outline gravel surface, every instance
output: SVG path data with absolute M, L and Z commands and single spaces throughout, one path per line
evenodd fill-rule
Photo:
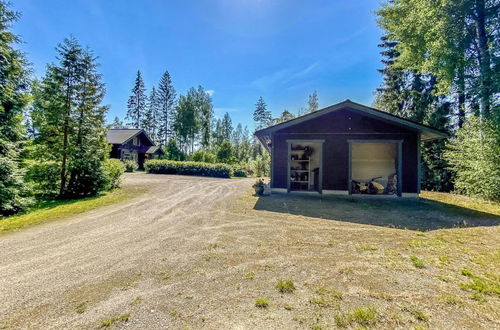
M 500 298 L 494 291 L 498 284 L 499 218 L 492 215 L 428 202 L 366 201 L 337 198 L 278 195 L 260 198 L 253 196 L 251 186 L 255 179 L 222 179 L 135 173 L 126 175 L 124 187 L 144 187 L 148 191 L 133 199 L 96 209 L 67 219 L 59 220 L 0 236 L 0 329 L 94 329 L 109 325 L 116 328 L 141 329 L 303 329 L 333 329 L 342 322 L 349 328 L 366 327 L 382 329 L 397 328 L 420 328 L 489 329 L 500 328 Z M 461 287 L 473 280 L 461 273 L 465 268 L 487 284 L 491 292 L 478 293 Z M 293 280 L 294 292 L 281 292 L 277 287 L 278 280 Z M 455 224 L 465 222 L 477 225 L 473 228 L 457 228 Z M 256 299 L 267 299 L 268 307 L 257 308 Z M 426 224 L 428 231 L 410 230 L 418 224 Z M 411 264 L 415 256 L 424 263 L 423 268 Z M 367 316 L 361 309 L 376 311 Z
M 99 326 L 102 319 L 130 312 L 132 300 L 147 301 L 148 292 L 166 283 L 174 270 L 165 265 L 168 258 L 175 263 L 188 261 L 189 255 L 173 255 L 167 251 L 187 242 L 198 240 L 218 204 L 250 185 L 250 180 L 228 180 L 196 177 L 138 174 L 126 176 L 123 186 L 140 186 L 149 187 L 149 192 L 123 203 L 100 208 L 66 220 L 61 220 L 34 227 L 0 237 L 0 328 L 51 328 L 92 327 Z M 145 314 L 136 325 L 158 327 L 169 325 L 164 314 L 152 307 L 138 312 Z M 78 306 L 86 310 L 82 313 L 77 312 Z M 128 325 L 134 324 L 132 317 Z

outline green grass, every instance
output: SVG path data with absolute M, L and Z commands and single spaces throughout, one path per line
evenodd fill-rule
M 126 313 L 121 315 L 111 317 L 111 318 L 101 320 L 101 328 L 107 328 L 112 326 L 113 324 L 117 323 L 126 322 L 128 321 L 130 317 L 130 313 Z
M 337 313 L 334 317 L 336 323 L 338 327 L 344 328 L 356 323 L 362 326 L 366 326 L 375 324 L 378 319 L 378 313 L 374 306 L 370 306 L 364 307 L 360 306 L 353 310 L 354 311 Z
M 280 280 L 279 282 L 278 280 L 277 286 L 278 290 L 283 293 L 290 293 L 294 291 L 296 289 L 292 280 L 286 280 L 284 281 Z
M 114 204 L 136 196 L 146 191 L 141 188 L 121 188 L 98 196 L 75 200 L 60 200 L 40 201 L 25 214 L 8 217 L 0 220 L 0 234 L 19 230 L 26 227 L 55 220 L 67 218 L 103 206 Z
M 425 191 L 421 191 L 421 197 L 432 200 L 447 204 L 454 206 L 458 206 L 482 212 L 500 216 L 500 204 L 491 202 L 484 201 L 477 199 L 455 194 Z
M 257 298 L 255 302 L 255 306 L 259 308 L 267 308 L 269 305 L 269 301 L 267 299 L 263 298 Z
M 414 255 L 410 257 L 411 260 L 413 265 L 417 268 L 425 268 L 424 261 L 416 256 L 415 257 Z
M 478 292 L 476 293 L 484 294 L 500 296 L 500 276 L 489 275 L 491 278 L 482 277 L 474 275 L 472 272 L 464 268 L 461 272 L 464 276 L 468 277 L 471 281 L 467 283 L 461 283 L 460 288 L 464 290 L 472 290 Z

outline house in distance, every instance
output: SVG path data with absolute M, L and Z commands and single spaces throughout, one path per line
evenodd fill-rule
M 420 142 L 448 137 L 446 132 L 366 106 L 347 100 L 342 102 L 276 125 L 259 130 L 254 133 L 271 154 L 271 187 L 274 192 L 289 192 L 298 191 L 345 195 L 358 194 L 389 195 L 407 197 L 416 197 L 420 192 L 421 159 L 420 154 Z
M 137 162 L 139 169 L 144 169 L 144 161 L 147 159 L 156 158 L 164 154 L 161 148 L 155 144 L 143 129 L 131 129 L 122 128 L 118 129 L 110 129 L 107 133 L 107 142 L 112 145 L 112 149 L 110 153 L 110 157 L 122 160 L 133 160 Z

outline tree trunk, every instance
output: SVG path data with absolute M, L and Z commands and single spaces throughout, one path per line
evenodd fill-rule
M 478 43 L 478 60 L 480 68 L 480 83 L 481 85 L 480 90 L 481 102 L 480 106 L 481 116 L 486 119 L 489 116 L 492 91 L 492 85 L 490 61 L 490 57 L 487 40 L 485 17 L 485 0 L 476 0 L 475 3 L 476 14 L 475 19 L 476 31 L 476 35 Z
M 61 179 L 59 194 L 59 196 L 63 196 L 65 192 L 66 182 L 67 153 L 68 142 L 69 130 L 69 120 L 71 109 L 71 72 L 67 78 L 66 104 L 66 108 L 64 121 L 63 150 L 63 156 L 62 160 L 60 177 Z
M 83 131 L 82 133 L 83 128 L 84 114 L 85 98 L 86 97 L 82 96 L 82 100 L 80 106 L 80 112 L 79 117 L 78 124 L 77 143 L 76 143 L 79 148 L 80 152 L 80 157 L 82 156 L 83 152 Z M 71 190 L 75 183 L 77 178 L 77 174 L 76 169 L 72 168 L 74 169 L 71 172 L 70 179 L 68 185 L 68 190 L 72 191 Z M 83 84 L 83 91 L 85 94 L 86 88 L 86 80 Z
M 459 69 L 458 78 L 458 83 L 457 81 L 458 87 L 458 92 L 457 90 L 458 96 L 458 119 L 457 124 L 458 128 L 462 128 L 465 117 L 465 80 L 463 67 Z

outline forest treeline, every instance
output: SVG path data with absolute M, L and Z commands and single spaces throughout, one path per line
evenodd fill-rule
M 165 158 L 173 160 L 192 160 L 212 163 L 217 162 L 236 164 L 246 168 L 249 173 L 268 174 L 269 155 L 253 137 L 253 131 L 239 123 L 235 126 L 228 111 L 220 119 L 215 116 L 210 92 L 199 86 L 190 88 L 185 95 L 177 95 L 170 73 L 166 71 L 163 73 L 157 86 L 152 86 L 148 94 L 140 69 L 136 76 L 127 105 L 127 111 L 123 120 L 117 115 L 109 126 L 111 128 L 139 128 L 144 129 L 157 145 L 163 147 L 166 154 Z M 258 129 L 295 118 L 295 114 L 285 109 L 274 119 L 262 96 L 256 102 L 253 114 L 255 128 Z M 313 91 L 308 100 L 306 107 L 298 109 L 297 116 L 318 110 L 319 106 L 317 91 Z

